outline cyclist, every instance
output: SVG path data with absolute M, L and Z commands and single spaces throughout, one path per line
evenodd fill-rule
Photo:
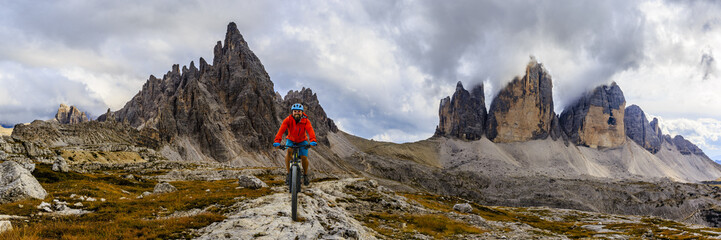
M 284 119 L 277 134 L 276 134 L 273 145 L 275 147 L 279 147 L 283 135 L 286 131 L 288 132 L 286 146 L 316 146 L 317 142 L 315 134 L 310 121 L 304 111 L 303 105 L 296 103 L 291 106 L 291 115 Z M 298 148 L 303 170 L 302 178 L 305 185 L 309 185 L 309 180 L 307 174 L 309 164 L 307 156 L 308 156 L 308 148 Z M 292 158 L 294 148 L 288 148 L 287 154 L 285 160 L 285 164 L 287 172 L 286 185 L 291 181 L 290 169 L 289 165 Z M 306 133 L 307 133 L 310 139 L 306 138 Z

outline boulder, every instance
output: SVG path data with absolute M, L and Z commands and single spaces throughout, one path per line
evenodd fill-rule
M 67 162 L 63 157 L 58 155 L 56 158 L 51 170 L 53 171 L 60 172 L 68 172 L 69 170 L 69 166 Z
M 0 234 L 1 234 L 7 231 L 11 231 L 12 229 L 12 225 L 10 221 L 4 220 L 2 221 L 0 221 Z
M 45 190 L 31 174 L 30 172 L 21 165 L 12 161 L 6 161 L 0 164 L 0 203 L 8 203 L 30 198 L 44 199 L 47 194 Z
M 453 208 L 455 210 L 464 213 L 470 213 L 472 210 L 473 209 L 471 205 L 467 203 L 462 203 L 464 204 L 455 204 Z
M 456 90 L 452 97 L 447 97 L 441 100 L 439 111 L 439 124 L 436 129 L 435 135 L 458 138 L 468 140 L 479 140 L 484 134 L 485 121 L 487 113 L 486 111 L 483 84 L 474 87 L 470 93 L 465 89 L 460 81 L 456 85 Z
M 36 165 L 32 160 L 24 156 L 13 156 L 6 160 L 17 162 L 20 165 L 27 170 L 32 173 L 35 169 Z
M 620 88 L 615 82 L 610 85 L 602 85 L 587 93 L 573 104 L 566 108 L 560 116 L 560 123 L 563 130 L 573 143 L 594 148 L 608 148 L 620 146 L 626 141 L 624 118 L 625 108 L 626 101 Z
M 632 140 L 650 152 L 654 154 L 660 150 L 661 144 L 658 134 L 659 129 L 654 129 L 651 124 L 647 119 L 645 113 L 636 105 L 631 105 L 625 109 L 624 117 L 625 133 Z
M 269 186 L 268 185 L 256 177 L 251 175 L 241 175 L 237 178 L 239 179 L 239 187 L 253 189 L 266 188 Z
M 161 182 L 163 183 L 159 183 L 154 187 L 153 194 L 156 194 L 169 193 L 177 191 L 177 188 L 172 185 L 171 184 L 166 182 Z
M 489 139 L 495 142 L 520 142 L 538 139 L 543 139 L 547 138 L 552 130 L 551 127 L 554 116 L 555 117 L 552 93 L 552 82 L 550 74 L 544 69 L 542 65 L 532 58 L 527 66 L 525 76 L 522 78 L 517 77 L 497 94 L 491 104 L 487 121 L 486 134 Z

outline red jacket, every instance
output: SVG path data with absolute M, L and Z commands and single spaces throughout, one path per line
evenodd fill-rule
M 316 142 L 316 138 L 315 133 L 311 125 L 311 122 L 307 118 L 307 116 L 304 112 L 301 119 L 297 124 L 291 113 L 291 115 L 284 119 L 277 134 L 276 134 L 274 142 L 276 143 L 280 143 L 282 139 L 283 134 L 288 131 L 287 139 L 288 139 L 296 143 L 302 142 L 307 140 L 306 135 L 306 131 L 310 137 L 310 142 Z

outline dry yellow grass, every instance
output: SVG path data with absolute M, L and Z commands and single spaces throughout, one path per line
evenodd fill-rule
M 445 239 L 454 238 L 466 234 L 481 234 L 487 231 L 450 218 L 442 214 L 426 214 L 422 215 L 402 214 L 376 213 L 371 213 L 361 219 L 367 226 L 381 234 L 396 239 L 400 239 L 407 238 L 418 232 L 427 235 L 431 236 L 437 239 Z
M 49 194 L 44 201 L 48 202 L 57 199 L 72 204 L 79 201 L 70 198 L 71 194 L 86 195 L 97 199 L 104 198 L 108 201 L 83 202 L 83 209 L 94 212 L 81 216 L 62 217 L 38 216 L 31 217 L 29 222 L 13 221 L 14 230 L 0 234 L 0 239 L 174 239 L 191 237 L 188 229 L 200 228 L 225 218 L 223 214 L 226 208 L 238 201 L 238 197 L 253 198 L 269 194 L 269 189 L 250 190 L 246 189 L 236 189 L 237 180 L 171 182 L 179 190 L 172 193 L 151 195 L 139 200 L 135 197 L 146 191 L 151 192 L 157 182 L 129 180 L 119 177 L 120 172 L 114 172 L 110 175 L 100 174 L 59 173 L 51 171 L 47 165 L 38 165 L 37 170 L 33 173 Z M 0 213 L 7 214 L 28 216 L 39 211 L 35 208 L 42 200 L 27 200 L 19 202 L 0 205 Z M 164 219 L 158 217 L 167 216 L 177 211 L 185 211 L 193 209 L 203 209 L 211 205 L 207 212 L 195 216 Z M 24 208 L 19 208 L 17 204 L 23 204 Z

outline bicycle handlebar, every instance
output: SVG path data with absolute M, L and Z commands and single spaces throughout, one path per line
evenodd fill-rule
M 288 146 L 283 144 L 278 147 L 282 150 L 284 150 L 288 148 L 294 148 L 298 149 L 299 148 L 303 148 L 308 149 L 312 147 L 310 145 L 300 146 Z

